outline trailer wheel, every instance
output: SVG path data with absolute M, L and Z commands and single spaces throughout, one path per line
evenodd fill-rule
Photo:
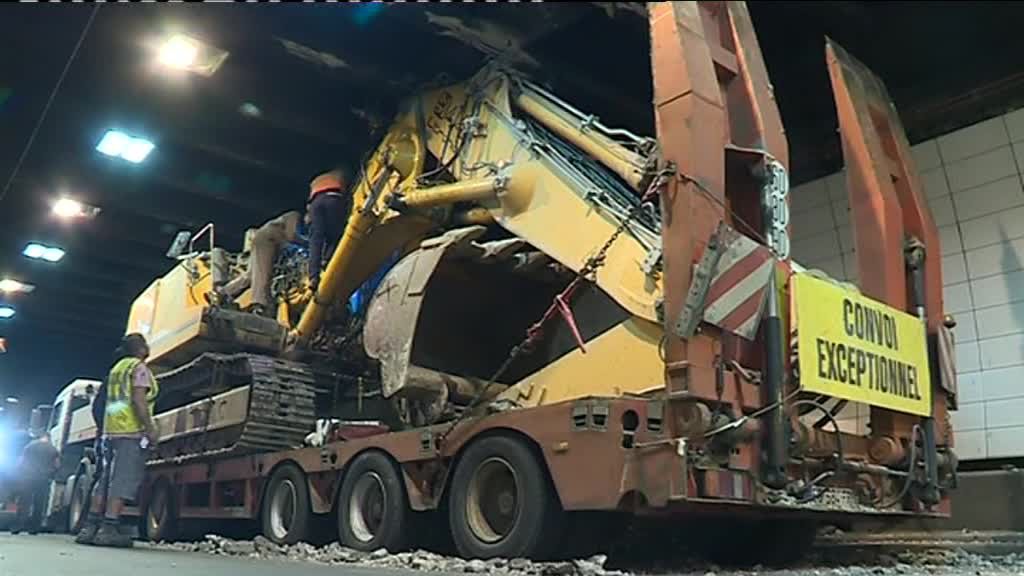
M 381 548 L 394 552 L 403 549 L 406 543 L 407 518 L 409 514 L 403 482 L 400 474 L 387 456 L 378 452 L 368 452 L 357 457 L 348 468 L 339 492 L 337 511 L 339 539 L 344 546 L 363 551 L 371 551 Z
M 90 505 L 90 494 L 91 478 L 85 474 L 76 474 L 72 486 L 71 498 L 68 509 L 66 527 L 68 533 L 74 535 L 80 531 L 87 515 L 87 511 Z
M 146 538 L 152 542 L 171 541 L 177 536 L 177 516 L 176 499 L 172 485 L 167 480 L 160 480 L 153 487 L 146 508 L 143 526 Z
M 543 559 L 548 558 L 561 539 L 564 515 L 544 468 L 524 442 L 504 436 L 491 436 L 471 445 L 459 461 L 452 480 L 449 508 L 449 520 L 453 538 L 459 554 L 467 558 L 520 557 Z
M 263 498 L 262 513 L 262 526 L 264 536 L 276 544 L 285 544 L 290 545 L 306 539 L 309 528 L 311 515 L 308 488 L 305 476 L 301 470 L 292 464 L 287 464 L 277 469 L 270 478 Z

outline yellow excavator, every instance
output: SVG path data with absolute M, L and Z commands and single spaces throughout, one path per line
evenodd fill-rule
M 278 260 L 273 285 L 278 310 L 274 319 L 209 304 L 204 296 L 225 279 L 246 272 L 246 253 L 230 254 L 211 244 L 203 251 L 196 247 L 207 234 L 214 239 L 213 224 L 193 238 L 179 238 L 179 265 L 144 291 L 132 306 L 128 329 L 147 336 L 161 383 L 160 407 L 164 456 L 181 458 L 224 451 L 287 448 L 302 442 L 319 417 L 352 417 L 341 404 L 363 403 L 362 417 L 420 426 L 457 416 L 463 407 L 499 396 L 521 407 L 559 401 L 585 394 L 641 394 L 662 387 L 658 309 L 661 293 L 659 214 L 653 197 L 641 198 L 656 176 L 657 145 L 653 140 L 603 126 L 533 83 L 499 67 L 487 67 L 468 81 L 413 98 L 399 115 L 352 189 L 353 208 L 344 234 L 314 296 L 304 282 L 305 259 L 300 255 Z M 573 322 L 556 324 L 513 359 L 506 358 L 558 294 L 583 271 L 589 279 L 573 296 Z M 348 296 L 398 256 L 367 307 L 353 315 Z M 595 267 L 595 250 L 615 236 Z M 243 309 L 249 299 L 246 292 L 235 301 Z

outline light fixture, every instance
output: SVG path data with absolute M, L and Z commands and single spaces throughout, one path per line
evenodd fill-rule
M 17 404 L 21 401 L 16 397 L 10 396 L 6 398 L 6 402 L 9 404 Z
M 0 305 L 0 319 L 8 319 L 13 317 L 16 313 L 14 308 L 10 306 L 4 305 Z
M 157 48 L 156 55 L 157 63 L 165 68 L 190 72 L 209 77 L 213 75 L 228 56 L 227 52 L 197 39 L 183 34 L 173 34 L 163 40 Z
M 246 102 L 239 106 L 239 111 L 241 115 L 251 118 L 259 118 L 262 116 L 262 112 L 260 108 L 254 104 L 250 102 Z
M 9 278 L 0 279 L 0 292 L 11 293 L 31 293 L 35 288 L 33 285 L 28 284 Z
M 150 141 L 142 138 L 132 137 L 118 130 L 108 130 L 97 145 L 96 150 L 108 156 L 118 157 L 133 163 L 141 163 L 156 146 Z
M 64 219 L 72 219 L 86 217 L 93 217 L 101 211 L 98 207 L 88 205 L 74 199 L 67 197 L 61 197 L 53 204 L 52 209 L 53 214 Z
M 32 259 L 39 259 L 51 262 L 58 262 L 64 257 L 65 252 L 62 248 L 46 246 L 38 243 L 29 243 L 23 250 L 23 255 Z
M 47 247 L 41 258 L 49 262 L 57 262 L 61 260 L 65 255 L 65 251 L 62 249 L 54 247 Z
M 158 62 L 162 65 L 177 69 L 186 70 L 193 66 L 199 54 L 199 45 L 195 40 L 183 35 L 174 35 L 167 39 L 160 48 L 158 54 Z
M 47 248 L 39 244 L 34 243 L 30 243 L 25 247 L 23 251 L 23 255 L 29 258 L 34 259 L 41 259 Z

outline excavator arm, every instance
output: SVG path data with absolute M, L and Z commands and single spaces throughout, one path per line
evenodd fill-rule
M 346 299 L 394 250 L 413 247 L 432 232 L 458 225 L 469 214 L 485 209 L 491 221 L 577 273 L 621 224 L 626 232 L 608 249 L 594 282 L 632 314 L 655 323 L 662 287 L 657 263 L 660 247 L 655 205 L 640 209 L 640 188 L 652 177 L 656 149 L 653 142 L 620 130 L 612 130 L 527 81 L 496 68 L 486 68 L 466 83 L 450 86 L 419 97 L 401 114 L 369 162 L 355 190 L 355 202 L 346 231 L 324 274 L 315 297 L 306 308 L 294 331 L 297 342 L 304 342 L 322 325 L 327 308 Z M 424 173 L 424 160 L 428 155 L 436 160 L 437 168 Z M 642 214 L 627 219 L 631 212 L 643 210 Z

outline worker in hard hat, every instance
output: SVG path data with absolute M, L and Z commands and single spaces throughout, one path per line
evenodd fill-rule
M 214 288 L 214 299 L 217 305 L 232 301 L 247 289 L 251 288 L 251 306 L 249 311 L 263 316 L 273 312 L 270 292 L 275 260 L 282 249 L 290 243 L 298 241 L 299 237 L 298 230 L 303 216 L 297 211 L 289 211 L 267 222 L 251 233 L 249 244 L 249 258 L 247 270 L 223 286 Z
M 352 195 L 347 189 L 349 177 L 348 171 L 344 169 L 337 169 L 319 175 L 311 181 L 307 213 L 309 217 L 309 266 L 308 270 L 310 287 L 314 292 L 318 288 L 321 270 L 325 263 L 329 261 L 344 231 L 352 205 Z
M 106 445 L 102 479 L 106 489 L 106 499 L 103 520 L 93 534 L 80 535 L 76 540 L 81 543 L 113 547 L 132 547 L 132 537 L 118 528 L 126 499 L 135 501 L 143 479 L 148 451 L 154 448 L 159 438 L 159 433 L 154 417 L 155 402 L 159 392 L 159 385 L 146 363 L 150 350 L 146 339 L 140 333 L 130 333 L 123 338 L 117 352 L 119 359 L 110 371 L 106 380 L 107 394 L 103 428 Z

